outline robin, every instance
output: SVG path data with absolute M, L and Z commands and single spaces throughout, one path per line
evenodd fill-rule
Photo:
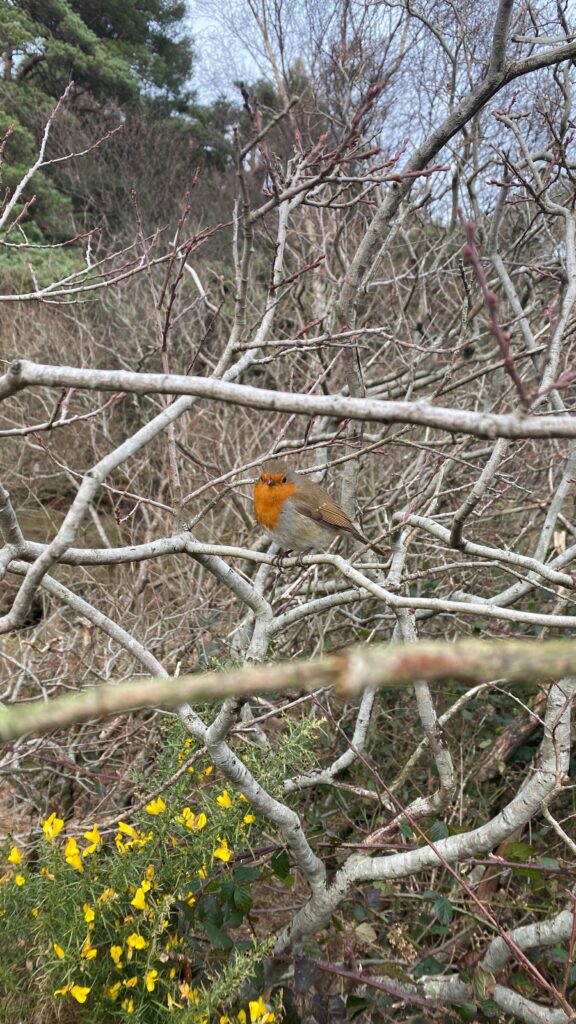
M 324 488 L 290 469 L 283 460 L 273 459 L 263 464 L 260 477 L 254 487 L 253 496 L 255 516 L 259 524 L 280 547 L 282 552 L 325 548 L 337 536 L 349 536 L 370 547 L 383 557 L 387 557 L 386 552 L 368 540 L 359 530 L 348 516 L 332 499 Z

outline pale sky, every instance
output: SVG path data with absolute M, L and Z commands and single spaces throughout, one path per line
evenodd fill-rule
M 210 0 L 188 0 L 190 30 L 194 40 L 197 58 L 194 72 L 193 83 L 200 101 L 208 103 L 223 94 L 237 100 L 239 95 L 233 84 L 234 80 L 245 80 L 249 83 L 264 73 L 265 61 L 257 61 L 256 49 L 259 39 L 257 30 L 244 15 L 240 39 L 229 22 L 238 16 L 238 5 L 227 0 L 215 4 Z M 254 50 L 252 56 L 248 49 Z

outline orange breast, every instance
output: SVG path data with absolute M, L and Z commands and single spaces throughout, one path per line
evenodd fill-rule
M 263 528 L 274 531 L 277 527 L 279 518 L 285 501 L 297 490 L 297 485 L 291 482 L 281 483 L 275 483 L 271 486 L 259 480 L 255 485 L 253 494 L 254 510 L 257 521 Z

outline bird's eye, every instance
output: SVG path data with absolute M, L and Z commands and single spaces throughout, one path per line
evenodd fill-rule
M 282 482 L 284 485 L 287 481 L 287 477 L 283 475 L 281 483 Z

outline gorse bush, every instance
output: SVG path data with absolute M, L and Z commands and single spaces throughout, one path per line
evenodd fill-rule
M 254 867 L 254 839 L 262 830 L 243 793 L 220 787 L 207 758 L 191 751 L 192 740 L 186 740 L 172 760 L 172 773 L 180 776 L 161 796 L 157 789 L 137 813 L 80 831 L 54 811 L 42 821 L 42 835 L 30 851 L 13 842 L 2 849 L 3 872 L 0 881 L 0 940 L 4 954 L 0 981 L 5 1021 L 19 1020 L 24 1006 L 53 1010 L 58 1019 L 76 1019 L 94 1022 L 133 1019 L 152 1023 L 172 1012 L 189 1022 L 264 1022 L 278 1019 L 259 992 L 259 968 L 272 943 L 259 940 L 249 917 L 253 904 L 252 888 L 268 875 L 292 885 L 288 855 L 280 848 L 267 846 L 266 855 L 273 854 L 270 868 Z M 282 760 L 302 759 L 302 742 L 288 739 Z

